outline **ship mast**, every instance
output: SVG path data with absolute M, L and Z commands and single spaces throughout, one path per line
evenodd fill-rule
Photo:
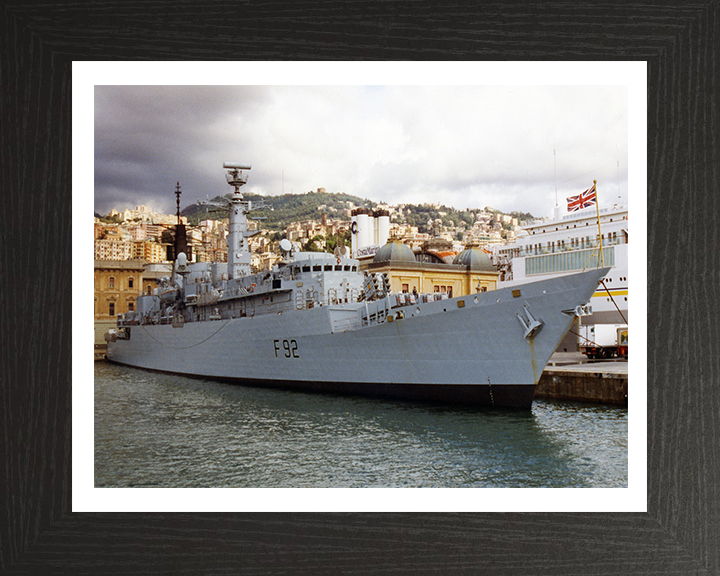
M 177 224 L 181 224 L 180 207 L 180 199 L 181 191 L 179 181 L 176 184 L 176 189 L 175 191 L 177 208 L 176 210 Z
M 247 238 L 252 235 L 247 233 L 247 215 L 250 211 L 270 207 L 263 201 L 253 203 L 243 199 L 240 189 L 247 181 L 248 175 L 242 171 L 251 169 L 251 165 L 230 163 L 224 163 L 223 167 L 227 169 L 226 179 L 229 185 L 234 187 L 234 191 L 227 200 L 229 215 L 229 229 L 226 241 L 228 248 L 228 278 L 238 278 L 251 273 L 251 256 Z
M 180 253 L 184 253 L 188 260 L 192 259 L 191 249 L 188 245 L 186 228 L 182 221 L 180 213 L 180 204 L 181 188 L 179 182 L 177 182 L 175 191 L 177 208 L 176 214 L 177 218 L 177 223 L 175 227 L 175 232 L 172 246 L 168 248 L 168 260 L 175 261 L 178 257 Z

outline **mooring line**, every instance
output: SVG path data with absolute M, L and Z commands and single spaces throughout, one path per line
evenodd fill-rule
M 170 346 L 158 340 L 151 334 L 147 330 L 144 325 L 140 325 L 148 336 L 162 346 L 172 349 L 189 349 L 198 346 L 203 343 L 210 339 L 216 335 L 229 323 L 232 318 L 229 318 L 226 322 L 221 325 L 214 333 L 210 335 L 206 338 L 192 345 L 180 347 Z

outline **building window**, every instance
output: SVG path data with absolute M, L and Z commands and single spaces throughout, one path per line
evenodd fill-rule
M 402 292 L 407 293 L 409 290 L 409 284 L 402 284 Z
M 131 276 L 128 280 L 128 288 L 133 288 L 134 286 L 134 280 Z
M 131 302 L 129 302 L 128 305 L 128 311 L 133 311 L 134 309 L 134 304 Z
M 109 315 L 114 316 L 115 314 L 115 304 L 111 302 L 110 304 L 109 302 Z
M 114 288 L 115 286 L 115 278 L 112 276 L 110 276 L 109 279 L 109 288 Z

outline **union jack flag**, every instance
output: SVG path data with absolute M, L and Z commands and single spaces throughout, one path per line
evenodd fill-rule
M 596 204 L 596 189 L 594 184 L 591 188 L 578 195 L 567 198 L 568 207 L 567 208 L 569 212 L 584 209 L 592 206 Z

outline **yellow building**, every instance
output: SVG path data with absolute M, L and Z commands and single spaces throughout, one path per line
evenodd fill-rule
M 141 260 L 95 260 L 94 273 L 94 310 L 95 318 L 99 320 L 111 320 L 119 314 L 134 310 L 137 297 L 143 288 L 142 280 L 145 262 Z
M 445 293 L 452 297 L 458 297 L 474 293 L 496 289 L 499 273 L 492 264 L 488 255 L 478 248 L 468 248 L 457 255 L 451 263 L 444 262 L 441 258 L 430 258 L 427 252 L 420 257 L 423 261 L 418 261 L 418 258 L 410 247 L 397 241 L 390 241 L 379 250 L 371 262 L 363 267 L 370 273 L 387 273 L 390 279 L 392 292 Z

